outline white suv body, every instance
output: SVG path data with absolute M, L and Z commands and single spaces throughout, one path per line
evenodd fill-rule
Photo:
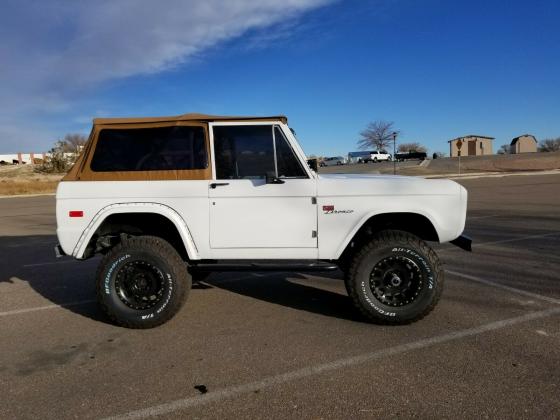
M 96 120 L 88 146 L 73 170 L 59 185 L 56 197 L 58 252 L 79 259 L 88 258 L 98 252 L 109 255 L 123 239 L 146 235 L 155 236 L 171 243 L 189 267 L 194 268 L 216 262 L 216 271 L 220 270 L 220 261 L 310 260 L 319 262 L 334 261 L 343 269 L 350 267 L 356 251 L 352 249 L 366 233 L 390 228 L 440 242 L 456 241 L 464 230 L 467 204 L 467 190 L 453 181 L 381 175 L 318 174 L 307 165 L 305 155 L 283 117 L 257 118 L 216 117 L 187 114 L 168 121 L 156 119 L 135 120 L 134 124 L 121 119 Z M 192 158 L 193 154 L 177 147 L 143 156 L 130 173 L 121 171 L 125 163 L 96 162 L 98 153 L 122 140 L 119 130 L 128 133 L 148 127 L 175 129 L 194 120 L 207 141 L 206 164 L 202 169 L 155 170 L 148 165 L 167 165 L 183 152 Z M 152 315 L 152 325 L 143 318 L 137 322 L 125 321 L 113 311 L 109 316 L 122 325 L 144 328 L 163 322 Z M 260 156 L 270 162 L 271 174 L 259 176 L 258 167 Z M 108 282 L 113 271 L 107 271 L 99 290 L 109 290 Z M 178 174 L 190 171 L 200 179 L 182 179 Z M 388 311 L 374 305 L 374 317 Z M 115 267 L 120 259 L 115 259 L 105 264 Z M 109 169 L 112 164 L 116 168 L 114 178 Z M 114 159 L 115 153 L 106 152 L 109 160 Z M 235 163 L 231 160 L 232 150 L 237 154 Z M 149 221 L 150 226 L 141 226 L 142 220 Z M 148 309 L 125 302 L 130 307 Z M 230 144 L 235 137 L 237 150 Z M 376 223 L 384 223 L 382 228 L 376 229 Z M 104 170 L 93 171 L 95 165 Z

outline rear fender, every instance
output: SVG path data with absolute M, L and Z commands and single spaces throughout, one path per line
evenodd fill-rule
M 168 206 L 158 203 L 136 202 L 138 203 L 120 203 L 109 205 L 101 209 L 92 219 L 81 235 L 71 255 L 78 259 L 83 259 L 86 248 L 92 237 L 103 222 L 109 215 L 127 213 L 154 213 L 159 214 L 167 218 L 174 224 L 182 239 L 186 249 L 189 259 L 194 260 L 199 259 L 199 254 L 187 224 L 183 218 L 174 210 Z

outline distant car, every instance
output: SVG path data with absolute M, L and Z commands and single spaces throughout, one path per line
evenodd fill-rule
M 364 159 L 369 159 L 370 157 L 371 152 L 369 151 L 360 151 L 356 152 L 349 152 L 348 155 L 347 160 L 347 164 L 351 164 L 362 163 Z
M 363 163 L 374 162 L 374 163 L 382 161 L 390 161 L 392 160 L 392 156 L 385 151 L 381 150 L 383 151 L 372 151 L 369 156 L 363 159 L 362 160 Z
M 321 161 L 320 166 L 324 167 L 325 166 L 329 166 L 342 165 L 346 164 L 346 160 L 344 157 L 338 156 L 336 157 L 330 157 L 324 158 L 322 162 Z
M 414 150 L 410 150 L 412 151 L 400 153 L 396 153 L 395 158 L 398 161 L 402 161 L 414 159 L 424 160 L 427 158 L 427 154 L 424 152 L 419 152 Z

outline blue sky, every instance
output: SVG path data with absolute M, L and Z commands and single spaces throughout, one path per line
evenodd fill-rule
M 57 138 L 69 132 L 89 132 L 92 117 L 173 115 L 188 112 L 242 115 L 286 114 L 307 154 L 336 155 L 355 150 L 360 131 L 372 120 L 382 119 L 394 121 L 402 142 L 419 141 L 433 150 L 448 151 L 447 140 L 465 134 L 481 134 L 496 137 L 494 149 L 523 133 L 533 133 L 538 139 L 560 136 L 560 1 L 502 1 L 386 0 L 370 1 L 280 0 L 243 1 L 239 0 L 161 1 L 131 0 L 86 2 L 6 0 L 0 22 L 0 75 L 0 153 L 47 150 Z

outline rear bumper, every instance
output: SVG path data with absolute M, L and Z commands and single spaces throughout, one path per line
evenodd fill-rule
M 472 252 L 472 240 L 469 236 L 465 235 L 460 235 L 460 236 L 449 242 L 459 247 L 460 248 L 470 252 Z

